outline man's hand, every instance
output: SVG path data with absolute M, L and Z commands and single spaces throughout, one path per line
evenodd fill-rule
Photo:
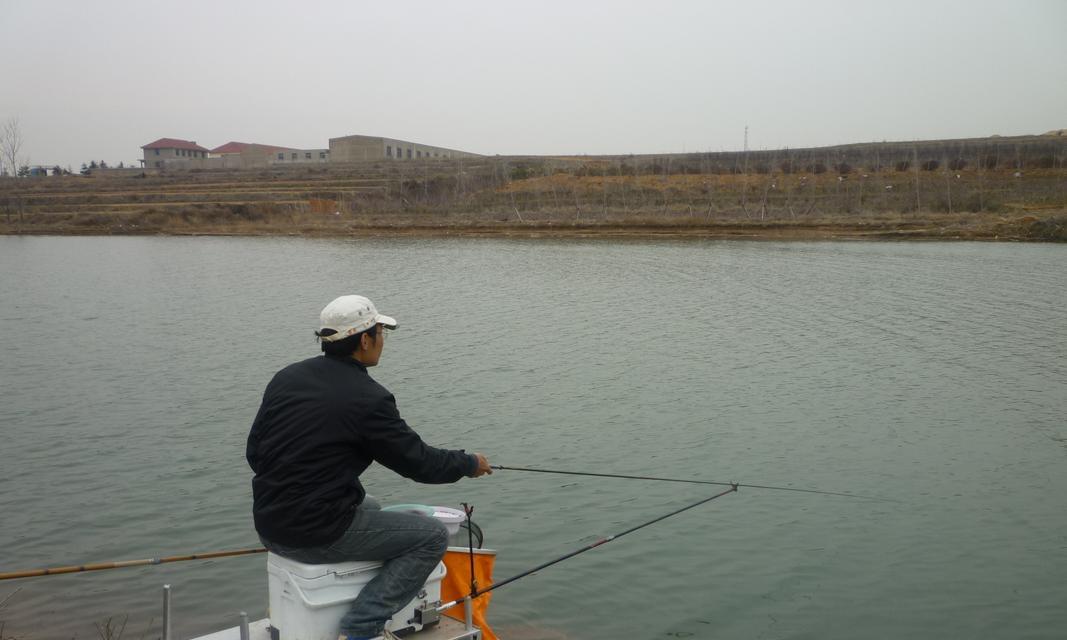
M 472 454 L 477 458 L 477 469 L 471 477 L 479 477 L 488 474 L 492 474 L 493 472 L 486 457 L 483 454 L 477 453 Z

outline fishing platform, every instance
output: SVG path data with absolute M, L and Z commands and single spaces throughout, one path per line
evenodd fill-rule
M 488 605 L 488 597 L 476 603 L 478 579 L 489 584 L 495 552 L 481 548 L 483 537 L 481 530 L 470 519 L 471 507 L 465 504 L 463 511 L 445 506 L 393 505 L 384 509 L 434 518 L 444 525 L 455 545 L 461 537 L 466 538 L 467 547 L 449 546 L 444 557 L 430 573 L 413 599 L 386 621 L 384 629 L 396 635 L 419 640 L 492 640 L 496 637 L 490 631 L 483 633 L 485 609 Z M 354 561 L 318 564 L 303 563 L 268 551 L 266 557 L 269 603 L 268 618 L 251 622 L 243 611 L 238 626 L 199 637 L 194 640 L 334 640 L 338 638 L 341 621 L 364 588 L 379 575 L 384 563 L 379 561 Z M 170 640 L 170 586 L 164 586 L 164 640 Z M 467 530 L 460 536 L 461 525 Z M 475 537 L 479 548 L 475 549 Z
M 483 636 L 480 628 L 473 624 L 469 630 L 466 624 L 443 616 L 435 625 L 424 628 L 418 631 L 403 635 L 404 639 L 417 640 L 481 640 Z M 193 640 L 279 640 L 271 625 L 269 617 L 258 621 L 245 623 L 243 620 L 241 625 L 196 638 Z M 336 637 L 336 632 L 331 638 Z
M 267 567 L 270 617 L 251 622 L 243 611 L 237 626 L 193 639 L 196 640 L 336 640 L 341 620 L 361 591 L 379 573 L 382 562 L 351 562 L 328 564 L 304 564 L 267 552 Z M 416 640 L 483 640 L 483 629 L 474 622 L 484 620 L 484 606 L 478 614 L 470 593 L 442 605 L 442 592 L 446 597 L 458 594 L 467 575 L 454 576 L 443 593 L 442 581 L 449 572 L 446 563 L 459 569 L 469 561 L 472 568 L 476 567 L 475 554 L 490 561 L 481 563 L 483 579 L 495 556 L 492 550 L 449 547 L 445 560 L 437 565 L 413 600 L 386 622 L 385 629 L 397 635 Z M 164 585 L 162 640 L 171 640 L 171 619 L 170 586 Z M 448 617 L 459 605 L 463 612 L 462 621 Z
M 382 562 L 352 562 L 314 565 L 301 563 L 267 552 L 269 608 L 270 617 L 250 622 L 247 613 L 241 612 L 237 626 L 195 638 L 194 640 L 336 640 L 341 620 L 361 591 L 379 572 Z M 445 563 L 441 561 L 428 578 L 414 599 L 387 621 L 385 629 L 397 635 L 416 640 L 483 640 L 483 629 L 475 623 L 475 605 L 469 595 L 442 605 L 442 579 L 449 573 Z M 474 553 L 492 560 L 496 553 L 490 550 L 450 547 L 445 555 L 451 565 L 462 565 L 468 555 Z M 164 585 L 162 640 L 172 640 L 170 586 Z M 447 616 L 458 614 L 446 611 L 461 607 L 463 612 L 462 621 Z M 459 585 L 454 579 L 445 595 L 454 595 Z

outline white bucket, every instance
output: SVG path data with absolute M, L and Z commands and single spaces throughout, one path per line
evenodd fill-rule
M 312 565 L 297 562 L 269 552 L 267 558 L 270 616 L 271 626 L 278 630 L 279 640 L 336 640 L 339 634 L 340 621 L 365 585 L 376 576 L 381 566 L 381 562 L 354 562 Z M 414 609 L 440 601 L 440 583 L 446 572 L 443 562 L 439 563 L 417 596 L 387 622 L 385 629 L 395 632 L 410 628 L 417 632 L 423 626 L 414 622 Z

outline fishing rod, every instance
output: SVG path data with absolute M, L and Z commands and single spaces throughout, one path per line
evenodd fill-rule
M 61 567 L 0 573 L 0 580 L 4 580 L 62 574 L 150 565 L 156 565 L 184 561 L 209 559 L 247 555 L 266 552 L 266 548 L 252 548 L 239 550 L 221 551 L 155 558 L 68 566 Z
M 723 482 L 633 475 L 599 473 L 544 469 L 498 465 L 490 465 L 490 468 L 497 470 L 507 470 L 566 475 L 629 479 L 695 484 L 700 484 L 724 486 L 734 486 L 759 489 L 789 491 L 840 496 L 890 502 L 898 502 L 891 499 L 850 493 L 836 492 L 799 488 L 762 485 L 742 483 Z
M 724 491 L 638 525 L 619 533 L 602 538 L 586 546 L 544 563 L 533 568 L 484 588 L 473 590 L 468 596 L 448 602 L 436 607 L 436 611 L 440 612 L 462 603 L 468 598 L 472 599 L 541 570 L 580 554 L 586 552 L 638 530 L 688 510 L 704 504 L 730 493 L 737 492 L 740 485 L 732 483 L 727 483 L 730 488 Z

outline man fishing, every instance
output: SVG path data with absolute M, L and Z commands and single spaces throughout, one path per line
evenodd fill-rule
M 355 561 L 383 561 L 379 574 L 364 587 L 341 622 L 341 640 L 382 638 L 386 621 L 416 595 L 447 549 L 447 529 L 435 518 L 383 510 L 365 491 L 358 477 L 374 460 L 405 477 L 424 483 L 448 483 L 492 473 L 485 455 L 430 447 L 401 419 L 393 395 L 369 376 L 367 369 L 379 363 L 387 331 L 397 329 L 397 320 L 379 313 L 369 298 L 347 294 L 332 301 L 321 312 L 318 335 L 324 355 L 297 362 L 279 371 L 269 383 L 248 437 L 246 456 L 253 471 L 254 523 L 264 545 L 270 551 L 300 562 L 315 564 Z

